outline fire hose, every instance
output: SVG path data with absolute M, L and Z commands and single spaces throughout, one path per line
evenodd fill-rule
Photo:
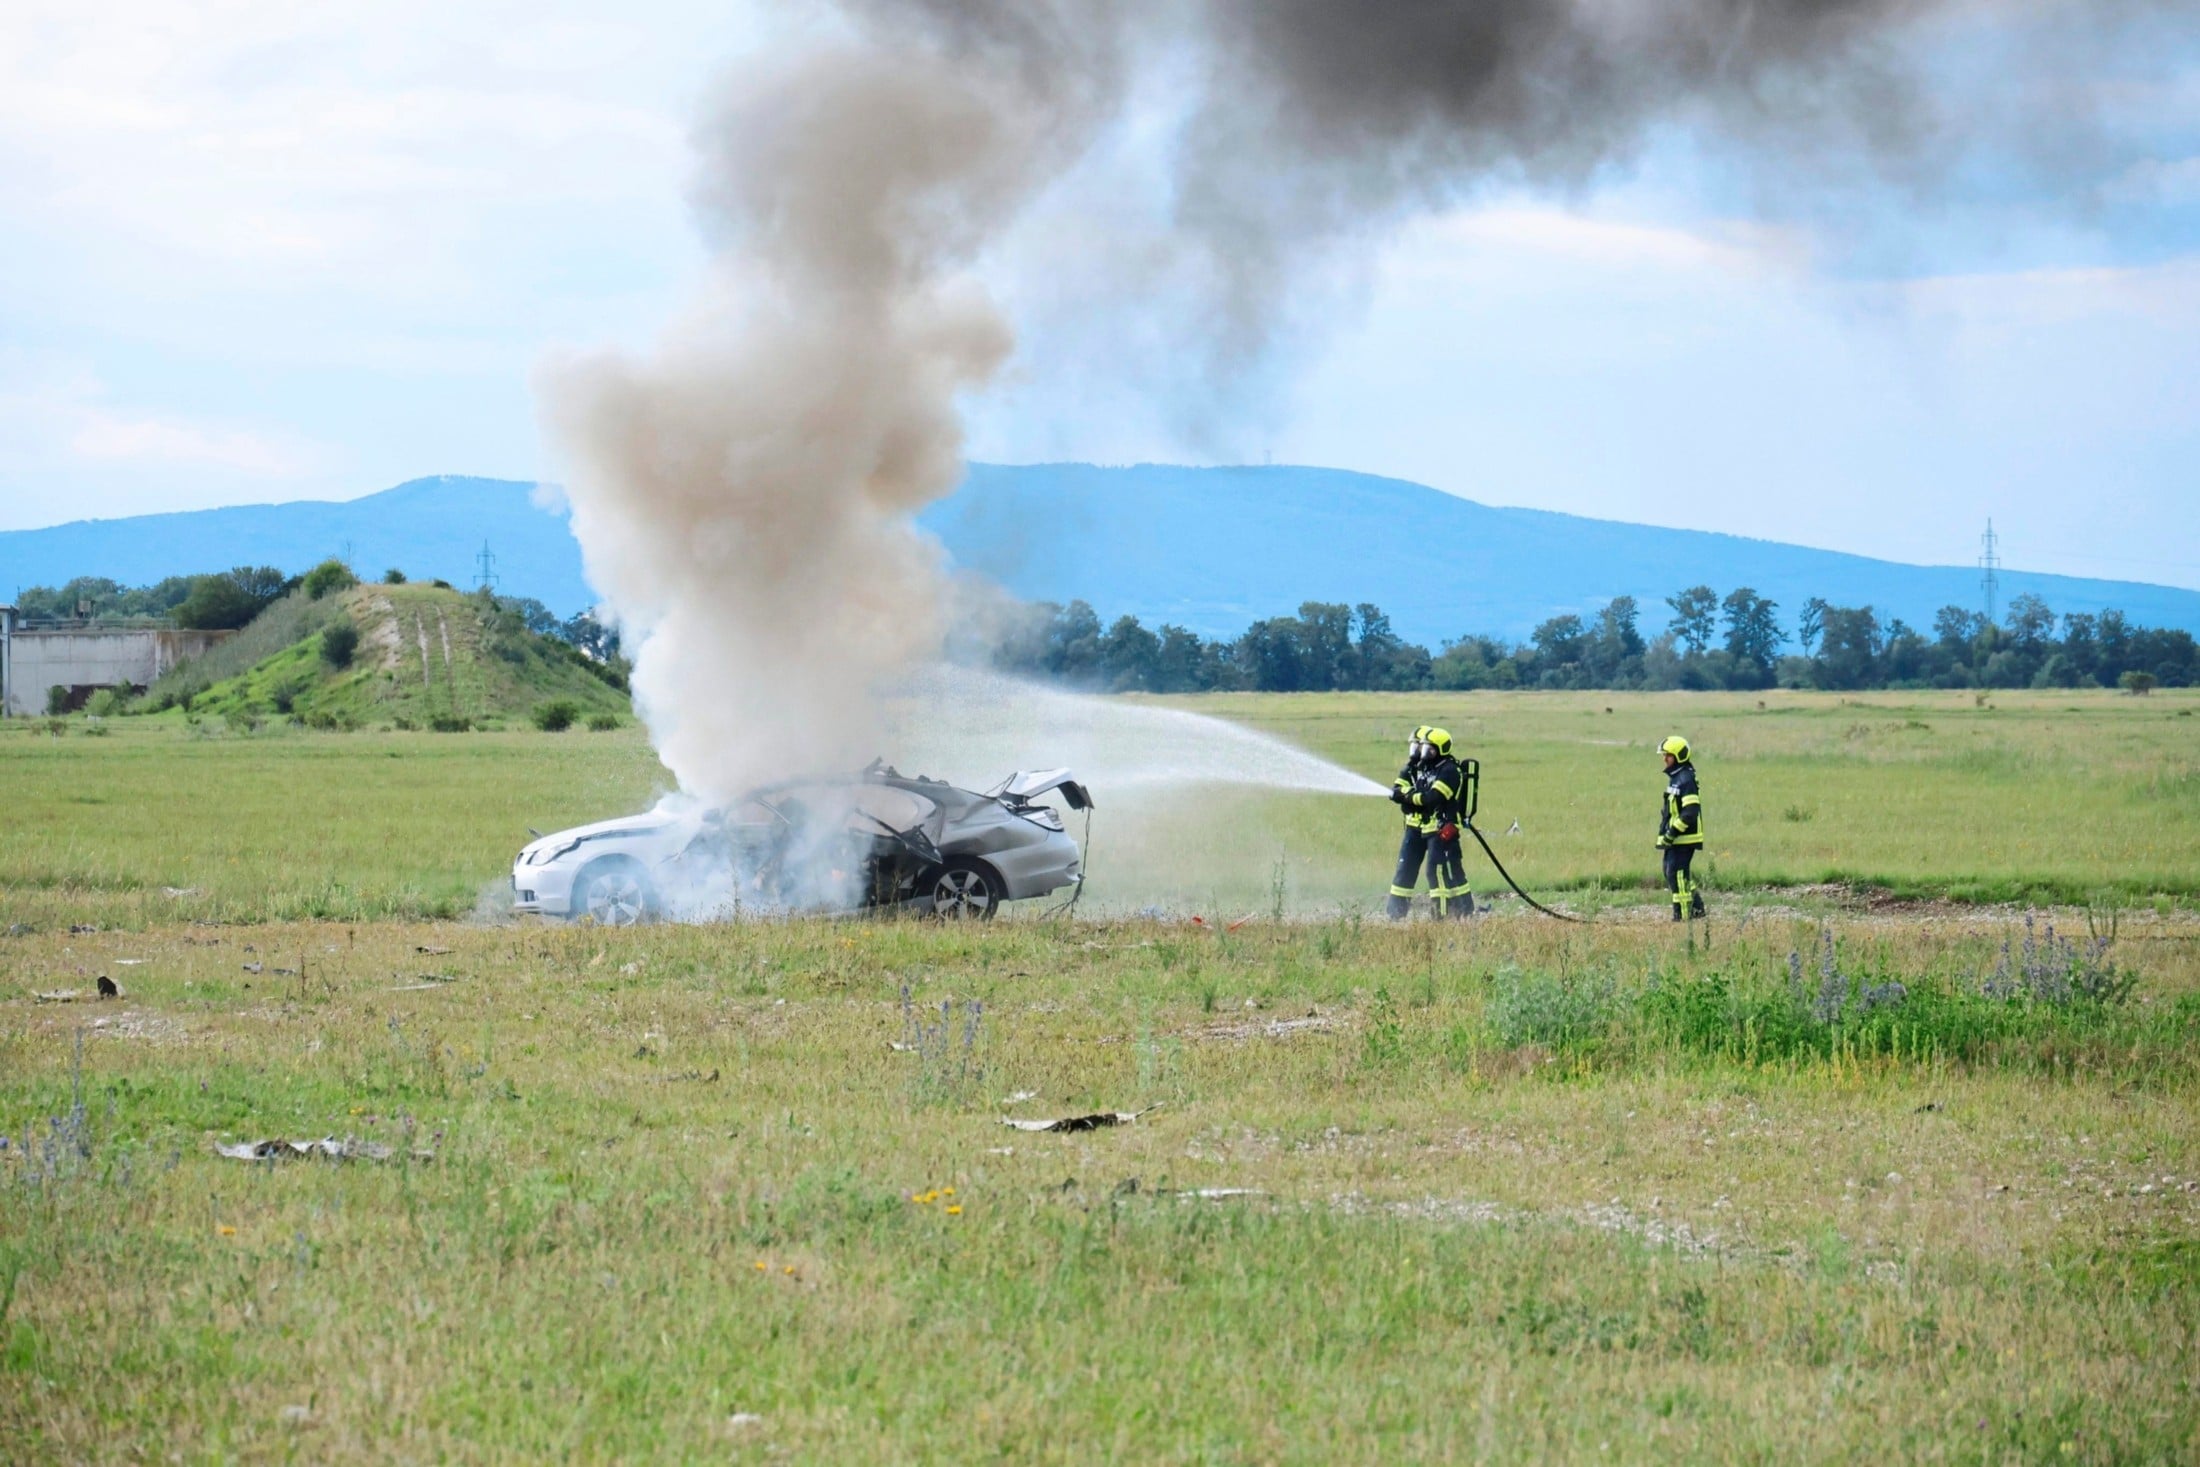
M 1462 778 L 1460 827 L 1473 835 L 1498 873 L 1514 893 L 1532 909 L 1560 921 L 1581 922 L 1581 918 L 1553 910 L 1534 899 L 1514 880 L 1479 829 L 1472 822 L 1479 806 L 1479 761 L 1471 757 L 1458 760 Z
M 1570 922 L 1579 922 L 1583 919 L 1557 911 L 1545 906 L 1526 893 L 1508 872 L 1478 828 L 1472 825 L 1470 821 L 1462 827 L 1475 837 L 1496 870 L 1510 888 L 1529 906 L 1535 910 L 1555 919 Z

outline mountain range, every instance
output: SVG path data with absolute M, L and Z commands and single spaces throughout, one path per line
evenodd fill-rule
M 1687 586 L 1750 587 L 1780 603 L 1785 621 L 1812 595 L 1927 627 L 1940 606 L 1981 606 L 1980 572 L 1971 566 L 1917 566 L 1762 540 L 1485 505 L 1425 486 L 1330 468 L 973 464 L 961 488 L 920 517 L 960 567 L 986 575 L 1027 600 L 1088 600 L 1105 619 L 1132 613 L 1151 626 L 1173 621 L 1209 637 L 1233 636 L 1257 618 L 1291 613 L 1305 600 L 1378 604 L 1403 636 L 1433 646 L 1470 632 L 1520 639 L 1553 614 L 1590 614 L 1618 594 L 1638 598 L 1647 630 L 1664 625 L 1663 598 Z M 594 602 L 557 497 L 525 482 L 438 476 L 351 500 L 240 506 L 0 532 L 0 593 L 97 574 L 133 586 L 188 572 L 264 563 L 294 573 L 335 554 L 371 580 L 386 567 L 471 588 L 486 544 L 502 592 L 538 598 L 563 616 Z M 2000 598 L 2037 593 L 2059 614 L 2120 608 L 2135 624 L 2200 630 L 2200 590 L 2003 570 Z

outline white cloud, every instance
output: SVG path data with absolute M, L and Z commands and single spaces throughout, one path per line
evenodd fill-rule
M 285 477 L 305 470 L 307 459 L 269 437 L 247 431 L 218 428 L 170 418 L 130 417 L 99 408 L 87 408 L 67 442 L 74 453 L 89 461 L 208 466 L 229 469 L 257 477 Z

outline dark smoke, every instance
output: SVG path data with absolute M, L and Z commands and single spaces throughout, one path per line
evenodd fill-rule
M 989 258 L 1033 215 L 1086 220 L 1058 296 L 1080 315 L 1159 342 L 1189 415 L 1266 356 L 1304 273 L 1421 211 L 1506 183 L 1581 188 L 1673 132 L 1767 180 L 1767 197 L 1845 174 L 1916 190 L 1960 163 L 1983 136 L 2020 132 L 2034 142 L 1996 147 L 2030 167 L 2087 153 L 2091 77 L 2167 3 L 1939 0 L 839 0 L 847 34 L 737 72 L 699 133 L 698 209 L 721 256 L 717 288 L 644 360 L 605 355 L 554 367 L 545 386 L 591 578 L 640 644 L 634 685 L 663 757 L 689 791 L 720 798 L 753 781 L 858 760 L 879 748 L 879 691 L 937 655 L 945 632 L 946 577 L 913 517 L 961 476 L 961 396 L 992 385 L 1015 336 L 977 282 Z M 1154 76 L 1182 83 L 1161 227 L 1144 232 L 1115 200 L 1059 196 L 1085 159 L 1154 100 L 1140 86 Z M 2009 104 L 1991 67 L 1944 93 L 1949 48 L 1995 29 L 2076 40 L 2046 63 L 2057 105 Z M 948 698 L 932 710 L 944 728 L 970 713 Z

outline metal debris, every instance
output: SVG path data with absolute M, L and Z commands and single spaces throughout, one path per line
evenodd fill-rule
M 103 974 L 97 978 L 97 989 L 100 999 L 120 998 L 120 989 L 111 978 Z
M 1132 1123 L 1159 1107 L 1157 1103 L 1136 1112 L 1102 1112 L 1045 1120 L 1031 1120 L 1001 1117 L 1002 1124 L 1022 1131 L 1066 1133 L 1085 1132 Z
M 322 1158 L 341 1161 L 355 1159 L 381 1161 L 390 1159 L 395 1153 L 389 1145 L 349 1137 L 316 1139 L 274 1139 L 250 1141 L 231 1145 L 216 1144 L 215 1150 L 225 1158 L 246 1161 L 277 1161 Z M 432 1159 L 433 1151 L 415 1150 L 411 1155 L 418 1160 Z
M 72 989 L 37 992 L 33 994 L 36 1002 L 49 1003 L 69 1003 L 77 1001 L 81 996 L 81 991 Z

